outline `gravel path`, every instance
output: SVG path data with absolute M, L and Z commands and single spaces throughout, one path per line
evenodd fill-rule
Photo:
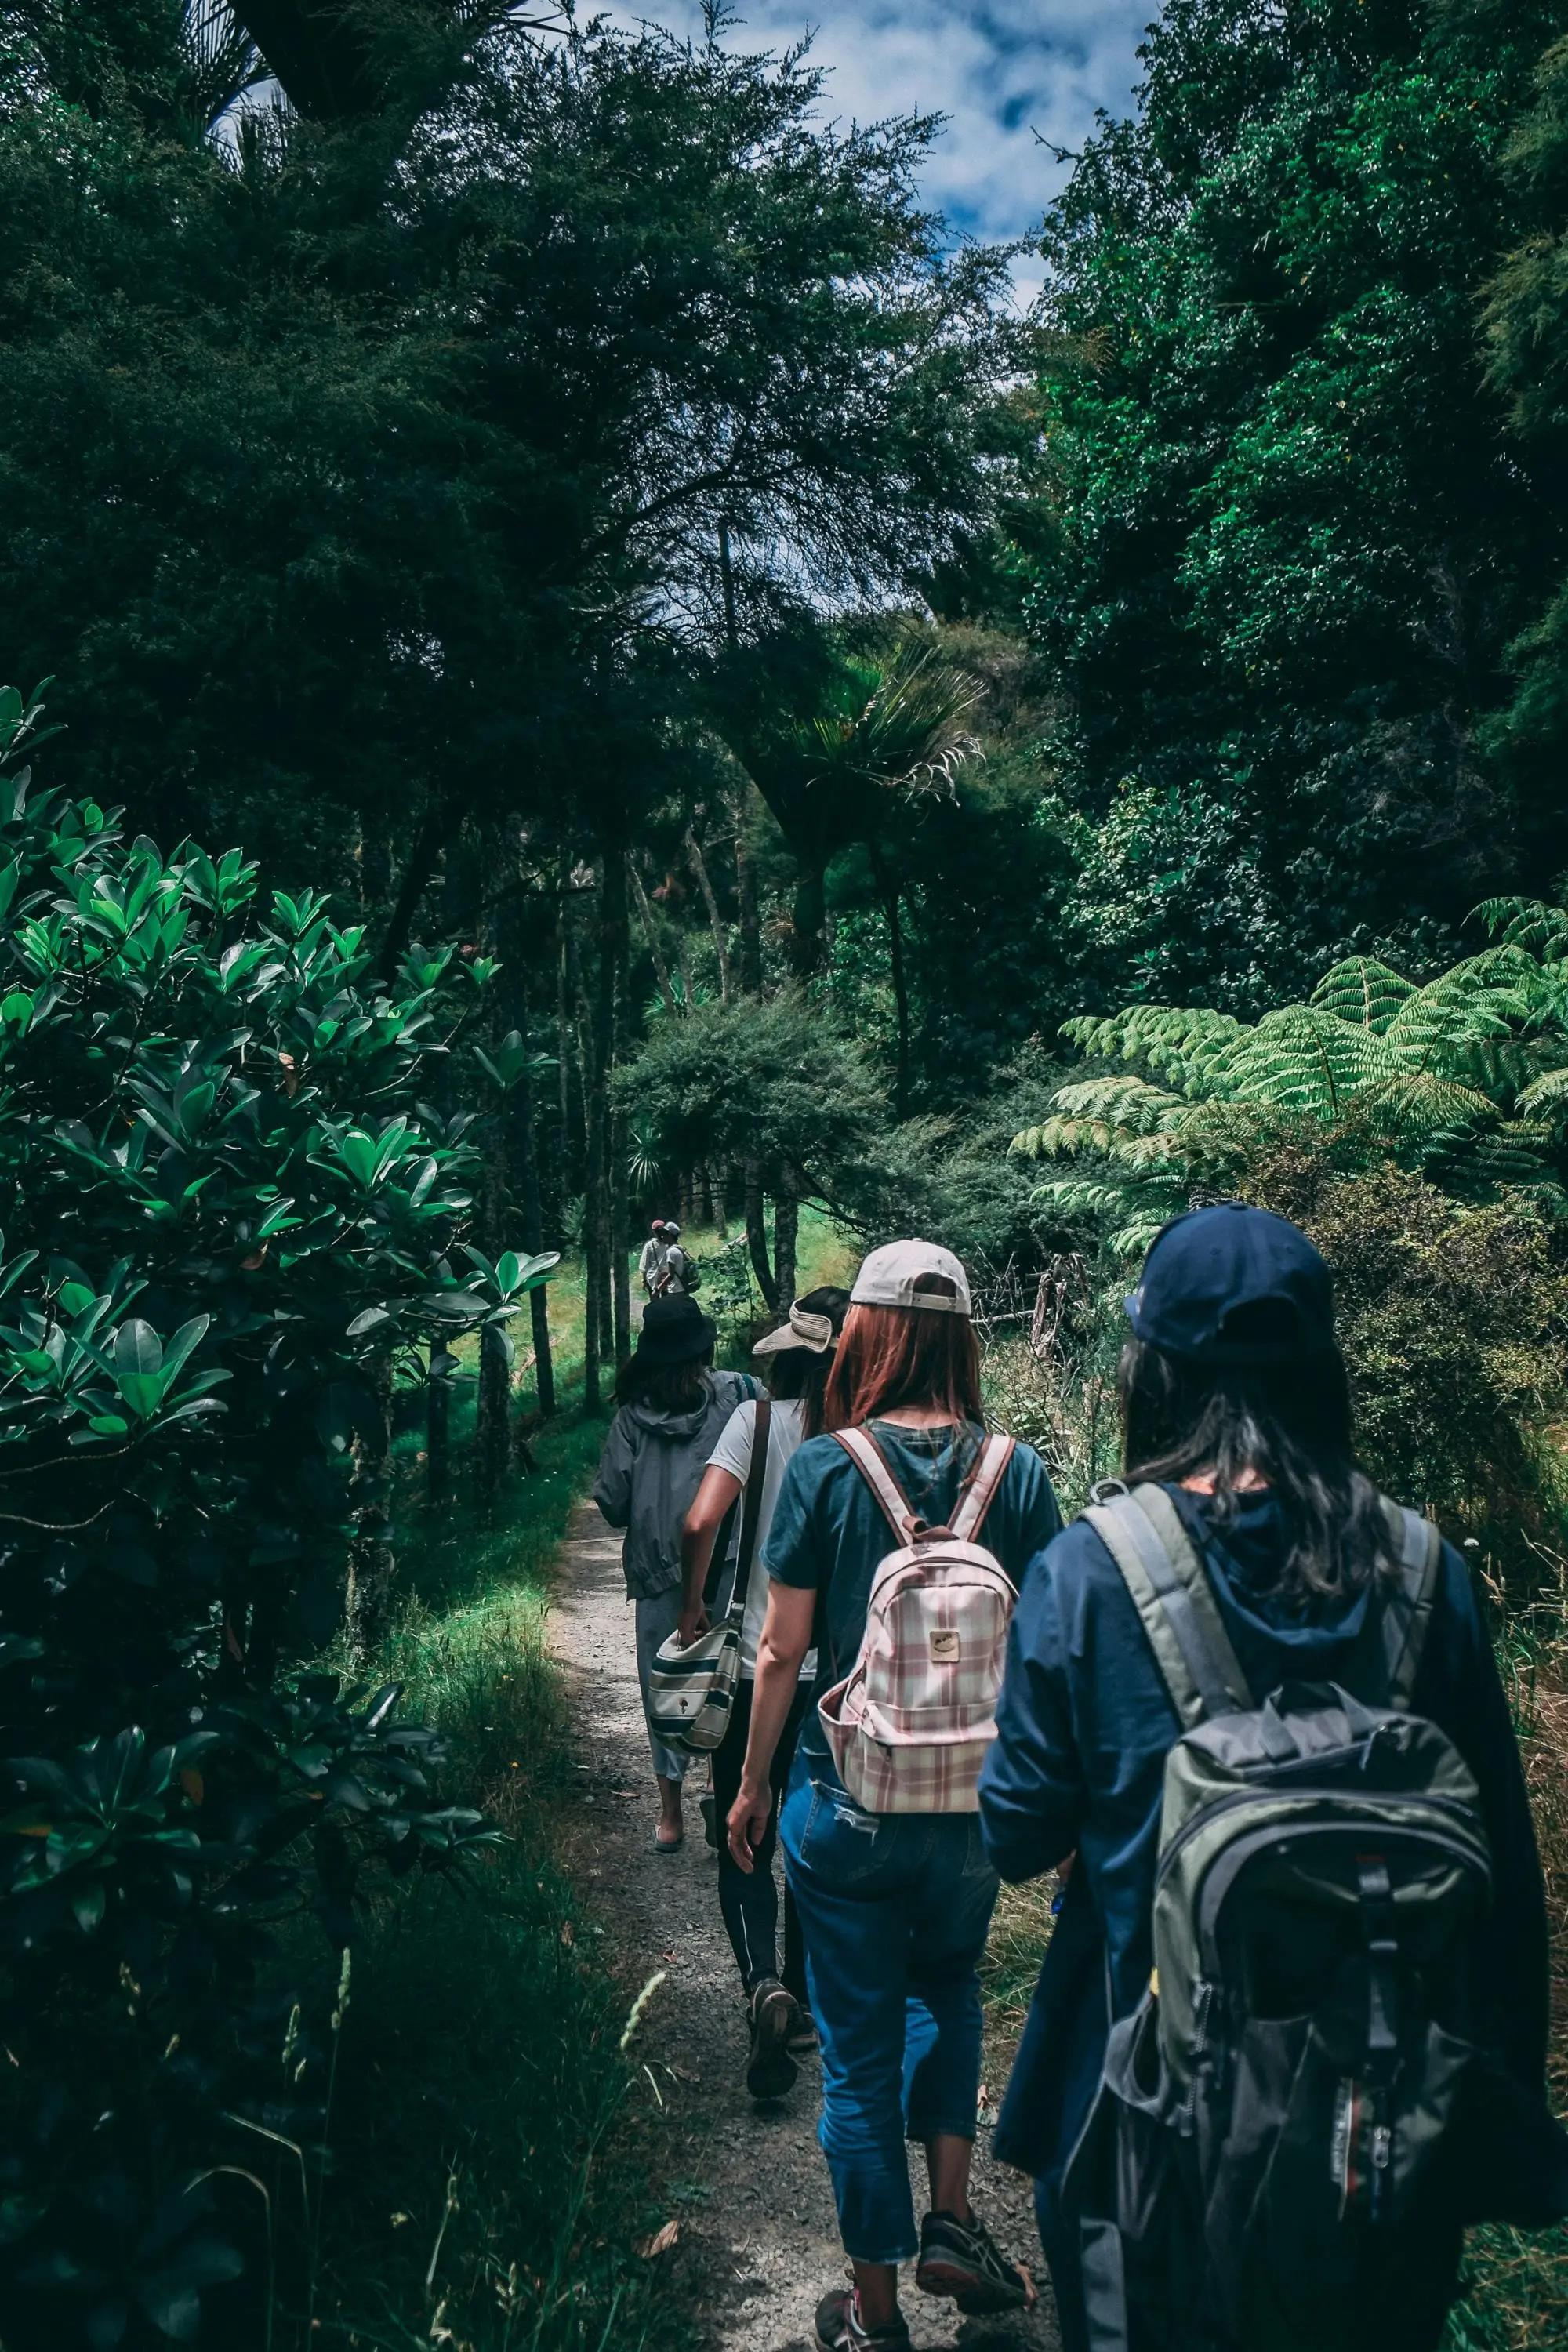
M 706 2325 L 706 2344 L 721 2352 L 811 2352 L 816 2300 L 846 2275 L 825 2165 L 815 2140 L 818 2093 L 813 2062 L 788 2099 L 769 2109 L 753 2106 L 742 2086 L 746 2038 L 739 1986 L 718 1906 L 714 1858 L 703 1843 L 693 1778 L 685 1847 L 668 1860 L 651 1851 L 656 1803 L 616 1538 L 586 1505 L 575 1518 L 563 1553 L 553 1614 L 553 1647 L 569 1669 L 583 1832 L 570 1859 L 629 1987 L 640 1986 L 657 1968 L 668 1972 L 648 2010 L 639 2045 L 659 2086 L 665 2142 L 661 2170 L 670 2218 L 680 2225 L 672 2261 Z M 1047 2286 L 1039 2311 L 1023 2319 L 959 2321 L 951 2305 L 920 2295 L 909 2274 L 904 2301 L 916 2347 L 963 2346 L 965 2352 L 1059 2352 Z M 974 2197 L 1002 2244 L 1035 2271 L 1040 2267 L 1026 2181 L 986 2158 L 988 2108 L 983 2106 Z M 997 2053 L 995 2080 L 1002 2081 L 1006 2053 Z

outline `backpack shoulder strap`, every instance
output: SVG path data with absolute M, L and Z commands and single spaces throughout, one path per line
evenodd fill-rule
M 986 1436 L 966 1480 L 949 1525 L 953 1538 L 965 1542 L 976 1542 L 1015 1451 L 1015 1439 L 1000 1433 Z
M 865 1428 L 856 1427 L 834 1433 L 835 1438 L 860 1471 L 889 1521 L 900 1546 L 909 1543 L 915 1517 L 876 1441 Z
M 1208 1717 L 1252 1709 L 1256 1704 L 1238 1663 L 1201 1559 L 1172 1501 L 1160 1486 L 1145 1483 L 1132 1492 L 1096 1489 L 1097 1498 L 1085 1514 L 1110 1553 L 1137 1609 L 1170 1696 L 1184 1728 Z
M 1396 1579 L 1385 1582 L 1377 1623 L 1387 1705 L 1403 1712 L 1410 1707 L 1432 1616 L 1441 1561 L 1442 1538 L 1438 1528 L 1417 1513 L 1382 1496 L 1382 1507 L 1388 1523 Z

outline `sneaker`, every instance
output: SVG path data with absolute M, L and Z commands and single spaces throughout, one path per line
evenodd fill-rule
M 930 2294 L 953 2297 L 959 2310 L 966 2315 L 993 2314 L 1026 2307 L 1034 2299 L 1026 2275 L 1005 2259 L 977 2216 L 964 2223 L 949 2212 L 931 2211 L 923 2219 L 916 2284 Z
M 819 2048 L 819 2036 L 815 2019 L 807 2007 L 796 2000 L 795 2021 L 786 2038 L 785 2046 L 793 2055 L 809 2057 L 817 2054 Z
M 816 2316 L 816 2339 L 820 2352 L 913 2352 L 908 2326 L 902 2317 L 877 2329 L 862 2328 L 857 2315 L 853 2288 L 846 2287 L 829 2292 L 819 2304 Z
M 770 2100 L 783 2096 L 795 2084 L 799 2071 L 787 2045 L 800 2014 L 796 2003 L 776 1979 L 763 1979 L 753 1987 L 749 2002 L 751 2039 L 745 2084 L 752 2099 Z

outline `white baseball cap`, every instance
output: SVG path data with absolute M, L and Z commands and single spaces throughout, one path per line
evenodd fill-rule
M 971 1297 L 966 1275 L 959 1259 L 945 1248 L 921 1240 L 910 1239 L 888 1244 L 869 1253 L 861 1264 L 851 1295 L 851 1303 L 898 1307 L 972 1316 Z M 953 1296 L 917 1289 L 917 1279 L 928 1276 L 940 1276 L 952 1286 Z

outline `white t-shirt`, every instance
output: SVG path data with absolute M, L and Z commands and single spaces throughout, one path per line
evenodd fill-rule
M 799 1400 L 773 1400 L 770 1413 L 768 1458 L 763 1474 L 759 1524 L 752 1557 L 752 1569 L 742 1633 L 742 1675 L 754 1679 L 759 1638 L 765 1613 L 769 1579 L 760 1562 L 786 1465 L 803 1441 L 802 1407 Z M 709 1463 L 737 1479 L 744 1489 L 751 1469 L 757 1407 L 755 1400 L 741 1402 L 725 1424 Z M 802 1664 L 803 1682 L 816 1675 L 816 1655 L 814 1649 Z

